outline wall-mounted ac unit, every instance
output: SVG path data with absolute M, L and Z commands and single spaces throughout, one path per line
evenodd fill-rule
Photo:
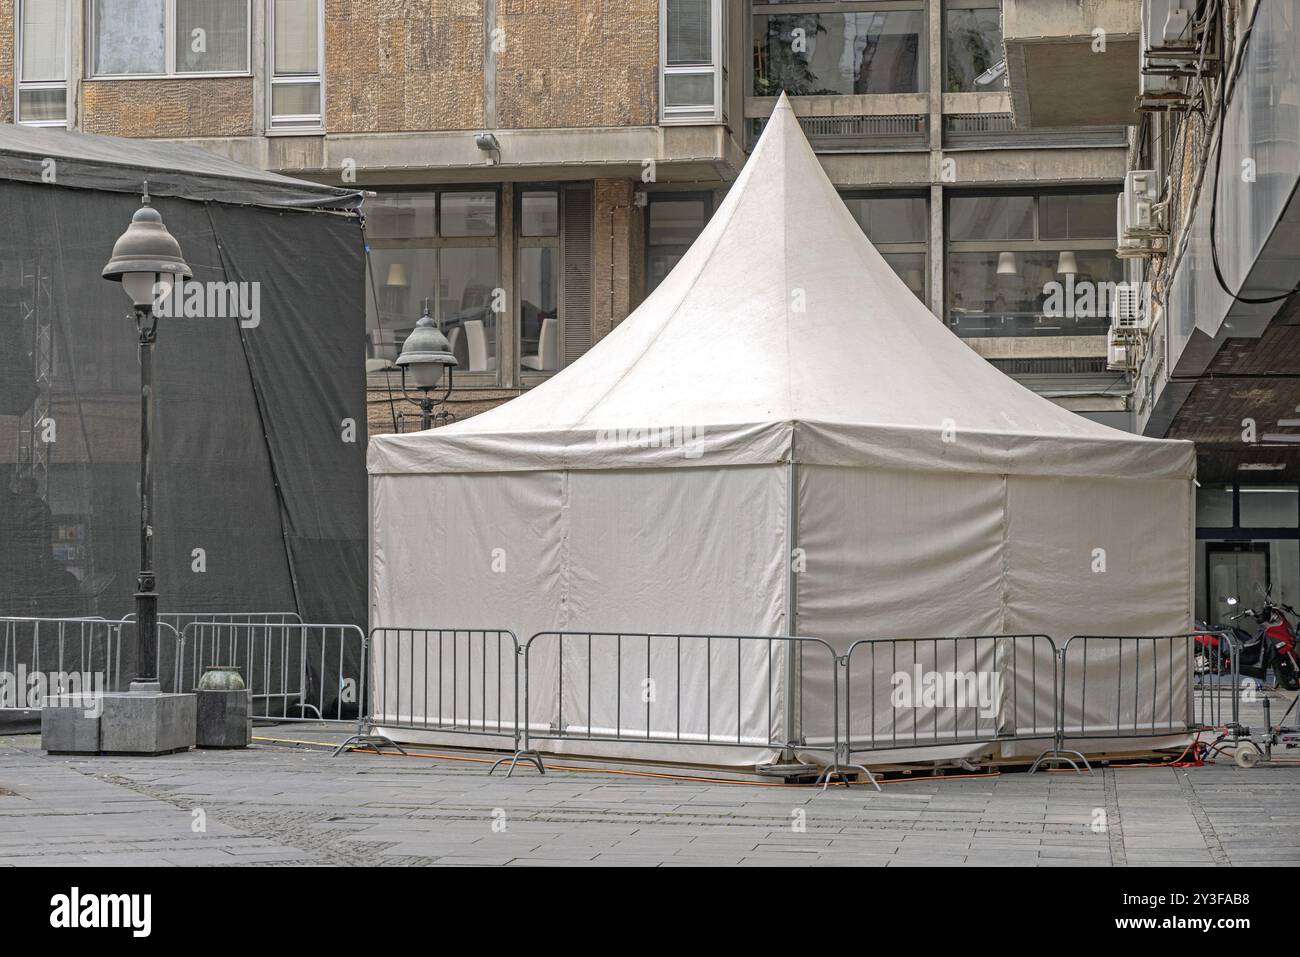
M 1116 284 L 1110 306 L 1110 315 L 1113 333 L 1147 333 L 1151 326 L 1149 308 L 1140 283 L 1121 282 Z
M 1156 214 L 1155 207 L 1159 200 L 1160 187 L 1157 173 L 1153 170 L 1131 170 L 1126 174 L 1123 196 L 1126 212 L 1125 226 L 1129 236 L 1153 236 L 1161 234 L 1162 230 Z
M 1154 243 L 1151 238 L 1133 234 L 1129 227 L 1129 205 L 1125 194 L 1120 194 L 1117 198 L 1117 241 L 1116 254 L 1118 258 L 1149 258 L 1154 252 Z
M 1136 346 L 1133 342 L 1119 340 L 1114 329 L 1108 331 L 1107 342 L 1107 369 L 1111 371 L 1127 371 L 1132 369 Z
M 1142 43 L 1144 59 L 1154 53 L 1157 58 L 1189 50 L 1194 46 L 1191 27 L 1197 0 L 1143 0 L 1142 21 Z

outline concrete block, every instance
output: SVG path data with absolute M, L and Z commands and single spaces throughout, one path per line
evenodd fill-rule
M 103 712 L 100 728 L 100 752 L 107 754 L 162 754 L 186 750 L 194 746 L 196 737 L 196 698 L 194 694 L 111 694 L 103 696 Z
M 100 746 L 100 727 L 102 702 L 97 695 L 85 694 L 55 695 L 47 697 L 41 712 L 41 746 L 48 752 L 54 754 L 97 754 Z
M 246 748 L 252 741 L 252 694 L 250 690 L 214 690 L 200 689 L 196 691 L 197 703 L 197 717 L 196 746 L 200 748 Z

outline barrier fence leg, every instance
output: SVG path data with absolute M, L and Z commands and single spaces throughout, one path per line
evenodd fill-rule
M 1028 774 L 1033 774 L 1041 767 L 1049 767 L 1055 764 L 1069 764 L 1076 773 L 1083 773 L 1074 759 L 1078 759 L 1090 775 L 1094 775 L 1094 771 L 1084 755 L 1079 751 L 1065 748 L 1064 714 L 1065 706 L 1065 648 L 1056 653 L 1061 676 L 1057 685 L 1058 698 L 1056 708 L 1053 746 L 1040 754 L 1029 770 Z
M 505 777 L 510 778 L 521 760 L 532 763 L 542 775 L 546 774 L 545 769 L 540 753 L 531 746 L 529 731 L 530 699 L 529 663 L 528 646 L 516 649 L 517 660 L 522 661 L 522 666 L 516 664 L 514 750 L 511 755 L 502 757 L 492 764 L 488 771 L 489 775 L 493 774 L 497 768 L 504 764 L 510 765 Z M 517 682 L 520 669 L 524 676 L 523 722 L 521 731 L 519 717 L 519 703 Z

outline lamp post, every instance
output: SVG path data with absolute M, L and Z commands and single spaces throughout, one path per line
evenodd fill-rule
M 133 215 L 131 223 L 115 244 L 110 262 L 103 268 L 102 277 L 120 283 L 132 302 L 140 353 L 141 382 L 140 541 L 140 569 L 135 597 L 137 622 L 136 673 L 129 690 L 134 693 L 157 693 L 160 689 L 157 672 L 157 615 L 158 599 L 153 562 L 153 477 L 151 453 L 153 388 L 152 375 L 152 354 L 157 332 L 156 304 L 165 299 L 179 282 L 192 276 L 192 270 L 183 259 L 179 244 L 167 230 L 158 211 L 151 206 L 146 181 L 141 208 Z
M 434 413 L 435 405 L 445 402 L 452 391 L 453 374 L 459 363 L 451 352 L 448 341 L 429 313 L 429 304 L 426 298 L 423 312 L 410 336 L 406 340 L 396 363 L 401 368 L 403 397 L 421 409 L 421 430 L 432 429 L 435 419 L 448 419 L 452 414 L 446 410 Z M 447 373 L 447 384 L 442 398 L 435 402 L 429 392 L 439 387 L 445 366 Z M 416 388 L 423 392 L 423 396 L 417 400 L 406 393 L 408 368 Z

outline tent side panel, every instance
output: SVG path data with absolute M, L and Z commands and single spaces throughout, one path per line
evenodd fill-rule
M 1194 485 L 1189 479 L 1145 480 L 1012 477 L 1008 480 L 1007 629 L 1050 634 L 1062 649 L 1071 636 L 1173 636 L 1188 633 L 1192 623 Z M 1174 731 L 1175 737 L 1137 742 L 1121 737 L 1073 742 L 1087 753 L 1177 745 L 1186 709 L 1189 675 L 1183 643 L 1097 642 L 1074 646 L 1065 660 L 1065 729 L 1085 727 L 1094 736 L 1112 728 Z
M 781 656 L 747 644 L 738 663 L 736 643 L 647 642 L 636 632 L 754 635 L 782 635 L 785 565 L 785 467 L 780 465 L 722 469 L 700 468 L 634 471 L 372 476 L 374 537 L 371 606 L 373 625 L 512 628 L 523 642 L 540 630 L 625 632 L 621 675 L 611 641 L 588 648 L 583 640 L 540 639 L 532 654 L 530 723 L 540 733 L 561 722 L 570 734 L 604 733 L 617 727 L 625 737 L 646 733 L 706 742 L 705 746 L 645 745 L 627 742 L 538 741 L 539 747 L 583 754 L 746 766 L 770 759 L 768 714 L 780 714 L 782 677 Z M 377 647 L 371 680 L 393 676 L 395 664 Z M 707 734 L 718 740 L 754 744 L 754 748 L 708 748 Z M 447 736 L 397 732 L 403 738 L 454 744 Z M 420 702 L 398 701 L 400 715 L 422 710 Z M 504 571 L 493 571 L 495 548 L 505 556 Z M 557 693 L 561 652 L 564 674 L 562 707 Z

